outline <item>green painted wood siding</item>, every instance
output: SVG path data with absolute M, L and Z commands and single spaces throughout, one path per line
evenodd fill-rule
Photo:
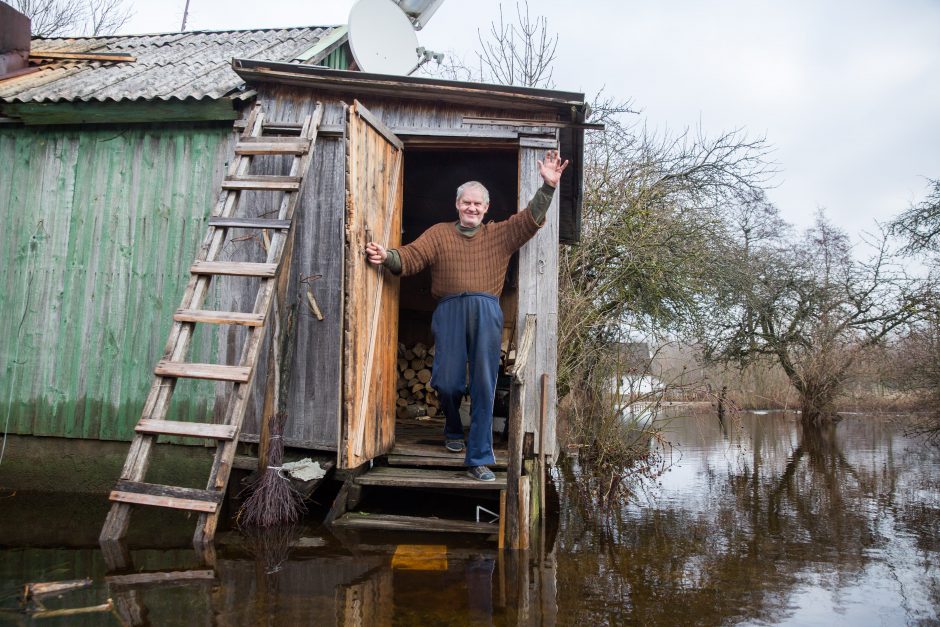
M 216 199 L 232 139 L 231 126 L 171 126 L 48 128 L 0 127 L 0 312 L 0 427 L 12 433 L 96 439 L 130 440 L 152 380 L 152 367 L 162 355 L 174 310 L 178 307 L 193 258 L 204 236 L 207 217 Z M 170 415 L 179 420 L 203 420 L 213 411 L 214 383 L 185 381 L 178 385 Z M 192 360 L 211 361 L 218 350 L 213 335 L 196 332 Z M 209 307 L 219 294 L 210 294 Z

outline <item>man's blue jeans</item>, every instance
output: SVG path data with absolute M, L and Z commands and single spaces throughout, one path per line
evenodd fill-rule
M 492 430 L 494 397 L 499 365 L 503 319 L 497 296 L 483 293 L 463 293 L 445 297 L 438 303 L 432 318 L 432 328 L 435 338 L 435 352 L 431 385 L 437 392 L 445 418 L 445 439 L 462 439 L 464 435 L 459 413 L 460 404 L 467 388 L 467 368 L 469 364 L 469 388 L 471 400 L 471 424 L 465 459 L 466 466 L 492 465 L 495 461 Z

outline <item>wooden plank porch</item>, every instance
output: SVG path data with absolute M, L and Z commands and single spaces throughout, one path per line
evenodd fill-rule
M 409 418 L 400 418 L 396 420 L 395 443 L 394 447 L 387 456 L 388 466 L 456 468 L 463 467 L 464 453 L 452 453 L 446 450 L 443 444 L 444 419 L 439 417 L 419 419 Z M 494 470 L 505 469 L 508 462 L 508 452 L 506 443 L 499 441 L 499 437 L 494 434 L 494 450 L 496 463 L 490 468 Z

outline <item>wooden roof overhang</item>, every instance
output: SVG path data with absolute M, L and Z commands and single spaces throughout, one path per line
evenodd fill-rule
M 516 137 L 557 128 L 561 153 L 572 162 L 562 183 L 560 200 L 560 242 L 576 244 L 580 237 L 583 170 L 584 129 L 599 128 L 585 122 L 591 109 L 582 93 L 522 87 L 444 80 L 420 77 L 383 75 L 352 71 L 335 70 L 319 66 L 235 58 L 232 62 L 233 70 L 247 83 L 272 83 L 305 87 L 338 94 L 351 94 L 358 98 L 367 95 L 400 100 L 431 101 L 494 110 L 520 112 L 519 118 L 464 118 L 459 129 L 451 129 L 452 133 L 436 129 L 436 143 L 447 137 L 452 140 L 458 137 L 493 141 L 501 129 L 516 128 Z M 431 137 L 413 137 L 406 144 L 417 145 Z

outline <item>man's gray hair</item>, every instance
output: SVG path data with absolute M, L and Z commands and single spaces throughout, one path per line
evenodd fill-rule
M 477 181 L 469 181 L 457 187 L 456 200 L 460 200 L 464 192 L 469 189 L 478 189 L 482 192 L 484 203 L 489 205 L 490 197 L 487 188 L 481 183 Z

